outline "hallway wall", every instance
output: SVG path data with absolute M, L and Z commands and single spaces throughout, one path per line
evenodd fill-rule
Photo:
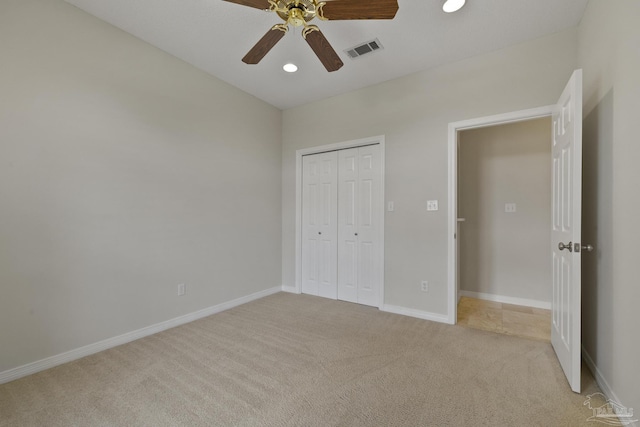
M 539 307 L 550 308 L 552 284 L 550 254 L 551 206 L 551 117 L 464 131 L 459 134 L 458 191 L 458 217 L 466 219 L 459 223 L 460 267 L 460 290 L 505 297 L 523 299 Z M 504 206 L 508 203 L 516 203 L 516 212 L 507 213 Z

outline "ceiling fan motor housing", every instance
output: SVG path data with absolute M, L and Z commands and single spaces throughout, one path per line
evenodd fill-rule
M 312 19 L 316 17 L 316 13 L 318 5 L 315 0 L 273 0 L 269 2 L 271 10 L 275 11 L 284 21 L 295 27 L 303 26 Z

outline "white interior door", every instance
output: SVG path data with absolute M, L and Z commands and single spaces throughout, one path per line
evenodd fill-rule
M 338 198 L 338 299 L 378 307 L 382 280 L 382 240 L 381 236 L 382 224 L 381 206 L 382 202 L 382 167 L 379 144 L 339 151 L 338 163 L 339 167 Z
M 336 151 L 311 155 L 303 157 L 302 206 L 302 292 L 334 299 L 337 299 L 337 162 L 338 156 Z
M 581 190 L 582 168 L 582 70 L 575 70 L 556 106 L 553 116 L 552 168 L 552 269 L 553 273 L 552 320 L 551 338 L 553 347 L 573 391 L 580 393 L 581 349 Z

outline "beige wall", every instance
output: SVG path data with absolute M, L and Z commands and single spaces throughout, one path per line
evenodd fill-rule
M 464 131 L 459 134 L 459 147 L 458 216 L 466 220 L 460 223 L 458 238 L 460 271 L 459 281 L 461 290 L 529 300 L 550 304 L 551 298 L 550 230 L 551 224 L 551 118 L 542 118 L 534 120 Z M 505 203 L 516 203 L 516 213 L 505 213 Z
M 285 111 L 283 117 L 282 185 L 283 197 L 283 282 L 287 287 L 295 285 L 295 153 L 298 149 L 383 134 L 386 138 L 386 200 L 395 202 L 395 211 L 385 213 L 385 303 L 437 314 L 445 314 L 447 309 L 447 128 L 451 122 L 547 105 L 555 103 L 576 65 L 576 30 L 572 29 L 550 36 L 474 58 L 418 73 L 371 87 Z M 426 200 L 439 199 L 440 211 L 426 212 Z M 429 280 L 430 289 L 428 294 L 420 292 L 419 280 Z
M 640 410 L 640 341 L 637 324 L 640 289 L 638 274 L 638 243 L 640 239 L 638 186 L 640 182 L 640 146 L 637 127 L 640 108 L 640 2 L 633 0 L 617 0 L 613 8 L 608 0 L 591 0 L 579 27 L 579 64 L 584 74 L 584 105 L 583 218 L 583 242 L 595 244 L 596 252 L 583 255 L 583 344 L 586 352 L 593 360 L 608 389 L 621 404 L 635 409 L 636 415 Z
M 280 194 L 281 112 L 274 108 L 98 20 L 60 0 L 3 0 L 0 4 L 0 289 L 0 372 L 201 309 L 280 285 Z M 187 296 L 177 298 L 177 283 L 187 283 Z

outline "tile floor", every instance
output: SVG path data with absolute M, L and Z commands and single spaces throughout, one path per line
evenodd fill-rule
M 462 297 L 458 305 L 458 324 L 467 327 L 511 335 L 541 340 L 550 341 L 551 321 L 551 314 L 550 310 L 515 305 Z

